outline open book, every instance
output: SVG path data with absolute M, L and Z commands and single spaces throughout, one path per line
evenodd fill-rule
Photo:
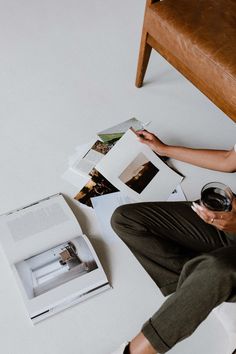
M 31 320 L 36 323 L 58 312 L 105 290 L 110 288 L 107 278 L 100 262 L 88 238 L 83 234 L 77 219 L 61 194 L 57 194 L 32 204 L 2 215 L 0 219 L 0 241 L 8 259 Z

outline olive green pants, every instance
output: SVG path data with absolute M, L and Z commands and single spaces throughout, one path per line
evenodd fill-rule
M 111 224 L 114 230 L 130 249 L 160 289 L 164 296 L 171 294 L 155 314 L 143 325 L 142 332 L 158 353 L 164 353 L 171 349 L 175 344 L 192 334 L 198 326 L 216 306 L 225 301 L 236 302 L 236 234 L 227 234 L 202 221 L 198 215 L 192 211 L 189 202 L 149 202 L 124 205 L 116 209 L 111 220 Z

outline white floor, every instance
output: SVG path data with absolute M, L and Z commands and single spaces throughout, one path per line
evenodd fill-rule
M 0 214 L 6 211 L 60 191 L 73 198 L 76 189 L 60 178 L 66 167 L 68 157 L 77 145 L 87 141 L 100 130 L 134 116 L 145 121 L 152 120 L 151 130 L 169 144 L 181 144 L 192 147 L 231 148 L 236 142 L 236 125 L 156 53 L 152 54 L 143 88 L 137 89 L 134 85 L 136 67 L 144 6 L 144 1 L 134 0 L 123 2 L 99 0 L 95 1 L 53 0 L 32 1 L 0 0 L 0 41 L 1 45 L 0 68 L 0 93 L 1 97 L 0 114 L 0 149 L 1 153 Z M 163 300 L 152 282 L 125 247 L 117 241 L 118 256 L 114 247 L 103 242 L 92 212 L 81 208 L 75 203 L 74 208 L 86 233 L 90 234 L 114 288 L 110 294 L 98 297 L 64 312 L 33 328 L 27 319 L 9 268 L 2 252 L 0 260 L 1 277 L 0 306 L 1 351 L 5 354 L 61 354 L 65 352 L 72 354 L 108 354 L 123 340 L 128 339 L 138 331 L 144 320 L 154 312 Z M 226 354 L 226 337 L 215 317 L 211 315 L 190 338 L 180 343 L 170 352 L 174 354 Z M 173 163 L 186 177 L 182 185 L 189 200 L 197 198 L 203 184 L 216 179 L 228 183 L 236 192 L 236 181 L 235 174 L 218 173 L 201 169 L 178 162 Z M 143 308 L 144 297 L 149 304 Z

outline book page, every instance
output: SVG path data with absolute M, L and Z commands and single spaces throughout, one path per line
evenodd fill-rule
M 86 153 L 82 158 L 80 158 L 73 163 L 71 167 L 75 172 L 84 176 L 88 176 L 89 174 L 96 165 L 103 157 L 114 145 L 116 143 L 110 143 L 108 144 L 97 140 Z
M 24 257 L 29 257 L 33 254 L 62 241 L 75 237 L 83 233 L 75 216 L 62 195 L 59 194 L 40 201 L 12 211 L 0 216 L 0 242 L 5 251 L 10 262 L 15 261 Z
M 178 185 L 174 191 L 172 193 L 167 200 L 168 201 L 172 202 L 179 201 L 187 201 L 187 199 L 181 187 L 181 185 Z
M 96 169 L 119 190 L 135 201 L 165 201 L 184 177 L 181 176 L 170 168 L 147 146 L 139 141 L 135 133 L 129 129 L 106 156 L 97 164 Z
M 113 193 L 104 195 L 98 197 L 90 198 L 96 215 L 100 225 L 103 239 L 107 242 L 112 243 L 118 240 L 118 237 L 111 227 L 111 217 L 116 208 L 120 206 L 120 205 L 129 204 L 133 202 L 130 198 L 120 192 Z
M 52 248 L 48 249 L 29 258 L 20 261 L 15 264 L 15 266 L 27 296 L 30 300 L 60 286 L 61 285 L 90 272 L 99 267 L 98 266 L 85 240 L 82 236 L 80 236 L 72 240 L 56 245 Z
M 90 172 L 96 164 L 97 163 L 99 162 L 101 158 L 100 155 L 102 154 L 97 153 L 99 155 L 98 158 L 92 160 L 88 160 L 84 158 L 76 163 L 72 168 L 74 171 L 78 173 L 83 175 L 88 176 Z M 94 155 L 96 155 L 96 153 L 95 151 Z
M 28 258 L 24 258 L 20 259 L 12 265 L 12 270 L 30 317 L 34 323 L 39 321 L 73 304 L 81 301 L 88 296 L 110 288 L 106 275 L 95 251 L 87 237 L 83 234 L 73 239 L 66 240 L 66 242 L 56 244 L 51 248 L 46 249 L 42 252 L 38 252 L 34 255 Z
M 16 213 L 15 217 L 10 218 L 10 220 L 6 222 L 11 235 L 14 241 L 19 241 L 25 238 L 29 237 L 53 227 L 61 224 L 69 220 L 69 218 L 66 214 L 58 202 L 53 204 L 46 207 L 37 208 L 36 210 L 30 211 L 30 210 L 22 215 L 21 213 Z

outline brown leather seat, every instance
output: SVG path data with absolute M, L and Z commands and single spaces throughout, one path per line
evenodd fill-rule
M 218 106 L 236 122 L 236 0 L 169 0 L 157 1 L 147 0 L 137 76 L 136 84 L 139 88 L 142 84 L 149 58 L 151 48 L 155 49 L 190 80 Z

